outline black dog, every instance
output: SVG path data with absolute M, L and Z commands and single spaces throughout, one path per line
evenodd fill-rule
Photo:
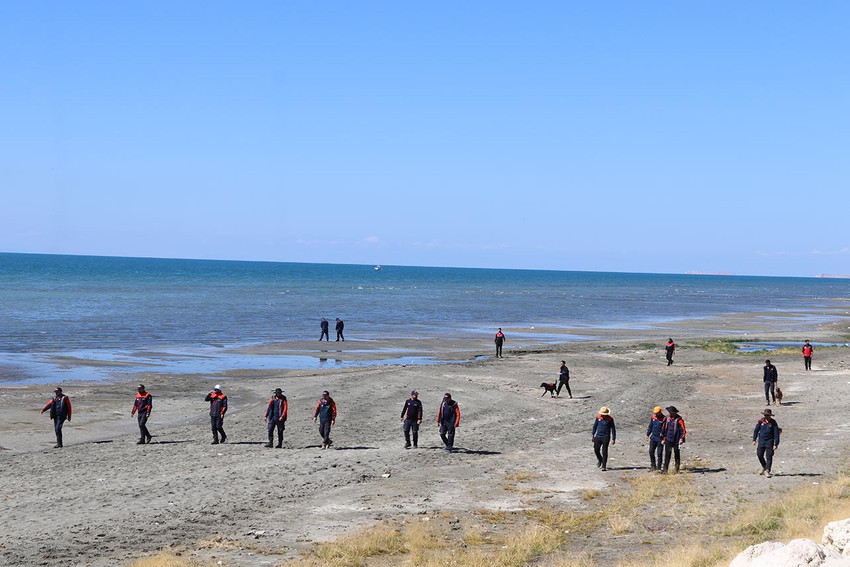
M 550 393 L 550 397 L 554 397 L 555 390 L 556 388 L 556 384 L 554 383 L 541 383 L 540 387 L 544 389 L 543 397 L 547 392 Z

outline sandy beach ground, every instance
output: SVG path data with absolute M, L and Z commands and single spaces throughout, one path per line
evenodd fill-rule
M 0 387 L 0 565 L 113 566 L 177 545 L 196 551 L 199 560 L 249 566 L 274 565 L 308 547 L 381 520 L 426 513 L 521 509 L 543 503 L 564 508 L 584 506 L 578 494 L 587 489 L 612 490 L 633 475 L 649 475 L 644 434 L 652 406 L 676 404 L 689 429 L 683 455 L 699 491 L 718 494 L 717 507 L 733 506 L 725 496 L 741 490 L 753 498 L 824 479 L 846 464 L 850 433 L 846 405 L 850 388 L 850 348 L 817 349 L 812 372 L 805 372 L 800 354 L 772 355 L 787 405 L 774 409 L 784 432 L 771 480 L 760 477 L 750 434 L 764 406 L 762 383 L 763 357 L 711 353 L 697 346 L 705 337 L 754 337 L 767 341 L 847 343 L 850 320 L 829 312 L 821 323 L 743 315 L 619 330 L 575 329 L 551 330 L 594 337 L 588 341 L 516 347 L 508 330 L 504 359 L 493 359 L 488 341 L 418 341 L 403 348 L 451 361 L 444 364 L 309 370 L 253 369 L 208 376 L 144 372 L 124 381 L 62 383 L 74 406 L 74 420 L 65 426 L 65 449 L 54 449 L 52 422 L 39 412 L 55 385 Z M 610 405 L 619 433 L 605 474 L 596 468 L 589 432 L 597 409 Z M 274 387 L 282 387 L 291 404 L 283 449 L 267 449 L 263 411 Z M 434 419 L 443 392 L 452 392 L 463 415 L 454 453 L 443 452 Z M 398 416 L 411 388 L 419 389 L 426 413 L 417 450 L 405 450 Z M 205 396 L 214 383 L 221 383 L 232 407 L 226 416 L 227 444 L 212 446 Z M 339 408 L 333 448 L 324 452 L 311 414 L 322 389 L 329 389 Z M 154 442 L 139 447 L 136 421 L 129 416 L 137 381 L 144 381 L 155 400 L 149 425 Z M 555 382 L 561 358 L 571 367 L 573 399 L 541 397 L 540 382 Z M 399 348 L 392 339 L 380 344 L 350 340 L 333 346 L 340 360 L 367 359 L 378 348 Z M 577 550 L 590 545 L 599 561 L 619 560 L 629 549 L 614 539 L 607 548 L 596 542 L 575 542 Z M 271 345 L 258 350 L 319 356 L 314 342 Z M 522 470 L 535 473 L 523 492 L 504 489 L 505 478 Z M 662 346 L 669 335 L 680 345 L 674 366 L 666 367 Z M 206 545 L 213 539 L 228 545 Z

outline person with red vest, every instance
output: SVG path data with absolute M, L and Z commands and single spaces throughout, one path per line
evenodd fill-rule
M 72 409 L 70 399 L 64 394 L 61 387 L 57 387 L 54 391 L 54 397 L 45 405 L 41 411 L 42 414 L 49 410 L 49 417 L 54 420 L 54 429 L 57 443 L 53 448 L 63 448 L 63 443 L 62 428 L 66 420 L 70 423 L 72 415 Z
M 227 435 L 223 429 L 223 420 L 228 408 L 227 397 L 222 392 L 220 385 L 215 385 L 212 391 L 207 394 L 204 400 L 210 403 L 210 411 L 211 427 L 213 435 L 212 445 L 226 442 Z
M 764 417 L 757 422 L 753 432 L 753 445 L 757 445 L 757 457 L 762 468 L 760 475 L 766 475 L 768 478 L 773 477 L 771 471 L 774 452 L 778 447 L 780 440 L 781 429 L 773 418 L 772 410 L 768 408 L 762 412 Z
M 273 396 L 268 403 L 265 415 L 265 420 L 267 423 L 269 441 L 265 446 L 269 448 L 273 447 L 274 434 L 275 428 L 277 431 L 278 443 L 276 448 L 282 448 L 283 432 L 285 429 L 285 422 L 287 418 L 288 408 L 287 398 L 282 392 L 281 388 L 275 388 Z
M 452 451 L 454 446 L 455 430 L 459 426 L 460 418 L 460 412 L 458 404 L 452 398 L 451 393 L 446 393 L 439 407 L 437 417 L 437 424 L 439 427 L 439 434 L 445 446 L 445 451 Z
M 322 396 L 315 407 L 313 422 L 319 421 L 319 432 L 323 439 L 321 449 L 326 449 L 330 447 L 333 442 L 330 437 L 331 427 L 335 424 L 335 420 L 337 416 L 337 410 L 335 402 L 330 396 L 328 391 L 324 390 Z
M 811 370 L 811 364 L 813 352 L 813 346 L 811 345 L 809 340 L 806 340 L 802 348 L 802 353 L 804 360 L 805 370 Z
M 504 334 L 502 333 L 502 329 L 498 328 L 497 332 L 494 338 L 494 341 L 496 349 L 496 357 L 502 357 L 502 347 L 506 339 Z
M 666 409 L 670 415 L 665 420 L 663 432 L 662 441 L 665 447 L 664 462 L 662 472 L 668 473 L 671 457 L 671 453 L 674 458 L 675 465 L 674 474 L 678 474 L 680 469 L 680 445 L 685 443 L 686 433 L 685 424 L 683 419 L 679 414 L 676 406 L 668 406 Z
M 150 393 L 146 392 L 144 384 L 138 384 L 137 393 L 131 413 L 131 417 L 138 412 L 138 423 L 140 431 L 140 438 L 137 444 L 141 444 L 150 443 L 152 437 L 147 428 L 146 423 L 150 415 L 152 407 L 152 397 Z
M 675 352 L 676 346 L 672 338 L 668 338 L 668 340 L 665 346 L 666 356 L 667 362 L 667 366 L 671 366 L 673 363 L 673 356 Z

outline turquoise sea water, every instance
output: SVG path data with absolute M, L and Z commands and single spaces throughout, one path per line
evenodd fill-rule
M 608 273 L 384 266 L 379 272 L 373 266 L 96 257 L 16 254 L 0 254 L 0 354 L 6 367 L 48 355 L 98 352 L 105 359 L 118 352 L 168 350 L 212 356 L 218 349 L 283 341 L 319 339 L 318 319 L 329 318 L 332 335 L 335 316 L 346 321 L 346 337 L 361 340 L 401 337 L 435 338 L 489 336 L 495 327 L 614 327 L 727 313 L 780 310 L 804 313 L 850 296 L 850 281 L 829 279 Z M 313 365 L 293 360 L 294 368 Z

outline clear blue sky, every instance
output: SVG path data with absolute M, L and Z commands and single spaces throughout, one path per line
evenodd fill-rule
M 718 271 L 771 275 L 850 274 L 850 33 L 850 2 L 189 2 L 48 2 L 8 0 L 0 3 L 0 251 L 289 261 L 654 272 Z

